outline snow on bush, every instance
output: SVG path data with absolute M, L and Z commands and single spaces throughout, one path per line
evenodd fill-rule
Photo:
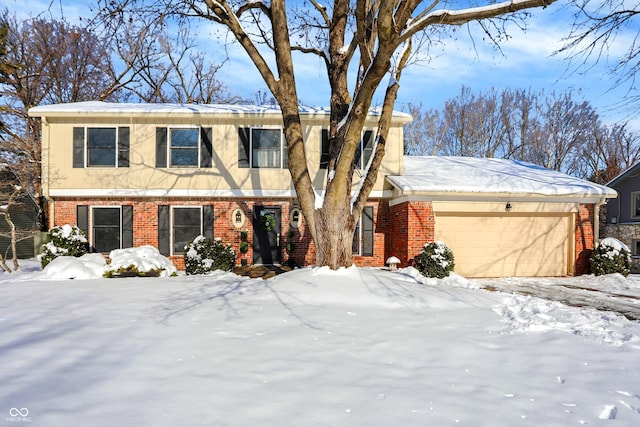
M 85 254 L 77 258 L 72 256 L 60 256 L 52 260 L 43 270 L 42 275 L 48 279 L 64 280 L 67 279 L 97 279 L 103 277 L 104 269 L 106 265 L 106 260 L 102 254 L 92 253 L 94 254 Z
M 110 277 L 119 276 L 123 277 L 130 276 L 161 277 L 174 276 L 177 272 L 175 265 L 166 257 L 160 254 L 157 248 L 149 245 L 139 247 L 113 250 L 109 253 L 110 263 L 105 267 L 104 277 Z
M 424 276 L 432 278 L 437 278 L 441 279 L 448 276 L 450 272 L 454 270 L 454 257 L 452 252 L 442 241 L 436 241 L 425 244 L 423 250 L 415 259 L 416 267 Z
M 187 275 L 204 274 L 217 270 L 230 271 L 235 264 L 236 258 L 235 252 L 230 245 L 224 245 L 220 239 L 211 240 L 200 235 L 185 247 L 184 257 L 185 261 L 185 269 Z
M 87 240 L 83 231 L 77 227 L 67 224 L 54 227 L 47 233 L 47 242 L 43 247 L 43 252 L 37 256 L 43 268 L 56 258 L 60 256 L 66 256 L 79 257 L 87 253 Z
M 608 274 L 619 273 L 626 277 L 629 275 L 631 258 L 629 249 L 625 244 L 614 238 L 607 238 L 600 241 L 599 245 L 593 250 L 590 259 L 590 264 L 592 273 L 597 276 Z

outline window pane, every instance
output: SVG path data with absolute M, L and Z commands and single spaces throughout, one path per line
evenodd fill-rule
M 171 166 L 198 166 L 198 149 L 171 149 Z
M 115 166 L 116 154 L 116 128 L 87 128 L 87 135 L 88 165 L 91 166 Z
M 281 133 L 280 129 L 252 129 L 252 167 L 257 168 L 280 168 L 282 163 L 281 160 Z
M 202 223 L 201 212 L 201 208 L 173 208 L 173 250 L 174 254 L 180 254 L 184 251 L 184 247 L 196 237 L 202 233 L 201 225 Z
M 120 208 L 93 208 L 93 246 L 97 252 L 107 253 L 114 249 L 121 249 L 121 236 L 120 223 L 121 213 Z
M 170 154 L 171 166 L 178 166 L 182 167 L 187 166 L 198 166 L 199 129 L 170 129 Z
M 634 202 L 634 215 L 635 217 L 640 216 L 640 193 L 635 193 L 634 196 L 633 200 Z
M 194 128 L 195 129 L 171 129 L 171 147 L 198 147 L 199 137 L 199 130 Z
M 635 240 L 634 242 L 633 249 L 634 247 L 634 252 L 632 255 L 636 256 L 640 255 L 640 240 Z

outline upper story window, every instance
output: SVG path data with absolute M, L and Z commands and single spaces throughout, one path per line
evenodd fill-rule
M 632 218 L 636 219 L 640 218 L 640 192 L 634 192 L 632 193 L 631 194 L 631 214 Z
M 358 144 L 354 158 L 354 164 L 357 169 L 365 169 L 373 153 L 373 145 L 374 141 L 373 136 L 373 131 L 369 130 L 363 130 L 361 139 Z M 325 170 L 328 166 L 329 156 L 329 133 L 327 129 L 323 129 L 321 137 L 321 149 L 320 168 Z
M 73 168 L 96 167 L 129 167 L 129 127 L 73 127 Z
M 212 167 L 212 129 L 199 127 L 158 127 L 156 130 L 156 167 L 162 168 L 173 167 L 193 167 L 208 168 Z
M 288 168 L 288 158 L 286 145 L 281 128 L 239 128 L 238 166 L 241 168 Z

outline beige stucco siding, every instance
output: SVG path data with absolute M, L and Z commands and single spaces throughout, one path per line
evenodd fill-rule
M 43 120 L 43 156 L 46 181 L 44 185 L 47 194 L 67 194 L 77 190 L 82 194 L 95 190 L 96 196 L 103 191 L 109 194 L 117 193 L 130 195 L 134 193 L 159 195 L 169 190 L 185 195 L 189 193 L 203 195 L 207 192 L 223 195 L 293 195 L 294 191 L 288 170 L 267 168 L 253 169 L 238 167 L 238 128 L 243 127 L 260 127 L 279 128 L 282 120 L 272 117 L 187 117 L 165 118 L 161 120 L 157 117 L 83 117 L 55 117 Z M 155 134 L 156 127 L 166 127 L 199 126 L 212 128 L 213 168 L 155 168 L 156 147 Z M 130 128 L 130 166 L 125 168 L 103 167 L 73 168 L 73 128 L 78 126 L 89 127 L 108 127 L 126 126 Z M 303 128 L 310 172 L 314 185 L 319 189 L 326 179 L 326 171 L 319 169 L 321 150 L 321 130 L 326 124 L 325 119 L 303 122 Z M 386 153 L 374 191 L 390 189 L 383 176 L 400 173 L 402 165 L 402 128 L 400 123 L 390 130 Z M 375 130 L 375 121 L 367 124 Z
M 512 205 L 511 211 L 507 212 L 504 203 L 471 203 L 466 205 L 461 203 L 435 203 L 435 239 L 442 241 L 453 251 L 456 265 L 455 272 L 466 277 L 541 276 L 564 276 L 568 274 L 573 251 L 574 221 L 574 204 L 563 204 L 521 203 Z

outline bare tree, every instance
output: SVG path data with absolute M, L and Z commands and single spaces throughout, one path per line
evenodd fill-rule
M 135 13 L 151 13 L 164 16 L 175 15 L 188 19 L 195 17 L 220 24 L 229 31 L 251 59 L 281 109 L 289 159 L 289 168 L 301 208 L 317 250 L 316 264 L 335 268 L 352 265 L 352 240 L 356 224 L 375 182 L 383 156 L 402 71 L 410 58 L 413 36 L 419 34 L 436 35 L 445 29 L 514 13 L 529 8 L 545 6 L 552 2 L 547 0 L 523 0 L 498 3 L 488 2 L 484 6 L 462 8 L 446 3 L 452 8 L 439 8 L 439 2 L 416 0 L 377 1 L 365 0 L 335 0 L 328 5 L 314 0 L 297 5 L 288 11 L 284 0 L 259 1 L 195 0 L 158 0 L 149 2 L 132 0 L 102 0 L 100 4 L 104 16 L 124 18 L 122 10 L 139 8 Z M 300 52 L 315 55 L 325 63 L 330 89 L 329 161 L 327 181 L 322 195 L 316 195 L 309 172 L 304 146 L 292 52 Z M 372 100 L 386 75 L 390 81 L 383 89 L 383 101 L 377 129 L 374 153 L 354 195 L 352 189 L 354 178 L 354 160 L 362 129 L 372 106 Z M 357 70 L 357 77 L 350 90 L 349 67 Z
M 539 91 L 506 89 L 499 93 L 493 90 L 485 94 L 474 94 L 467 88 L 463 87 L 459 95 L 447 101 L 441 111 L 431 110 L 425 114 L 418 107 L 413 106 L 412 114 L 420 119 L 420 123 L 407 125 L 412 127 L 405 131 L 405 138 L 411 138 L 410 155 L 436 154 L 507 158 L 527 161 L 600 183 L 606 183 L 618 174 L 640 160 L 640 134 L 631 130 L 627 122 L 610 126 L 603 124 L 594 108 L 570 89 L 561 93 Z M 438 150 L 432 150 L 437 144 Z
M 613 87 L 626 86 L 628 89 L 627 96 L 621 101 L 620 106 L 627 107 L 635 114 L 640 103 L 640 96 L 636 83 L 636 75 L 640 69 L 640 5 L 639 1 L 613 0 L 596 1 L 592 0 L 570 0 L 570 4 L 576 7 L 575 19 L 569 35 L 563 48 L 558 51 L 568 55 L 569 63 L 573 70 L 579 72 L 586 72 L 594 65 L 602 61 L 608 61 L 612 58 L 617 58 L 610 66 L 610 73 L 614 78 Z M 620 55 L 611 50 L 615 44 L 623 45 L 626 50 Z

